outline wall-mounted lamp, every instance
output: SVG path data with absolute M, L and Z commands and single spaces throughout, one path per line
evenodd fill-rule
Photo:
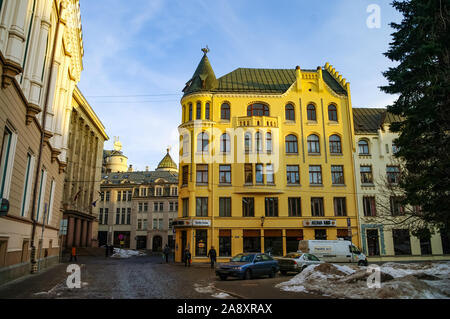
M 261 216 L 261 227 L 263 227 L 265 218 L 264 216 Z

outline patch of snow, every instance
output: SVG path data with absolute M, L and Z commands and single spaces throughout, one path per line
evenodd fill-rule
M 219 299 L 226 299 L 231 297 L 230 295 L 226 293 L 221 292 L 219 293 L 214 294 L 211 296 Z
M 126 249 L 114 248 L 114 252 L 112 256 L 111 254 L 111 257 L 116 258 L 129 258 L 133 256 L 143 256 L 146 254 L 144 253 L 139 251 L 128 249 Z
M 361 267 L 353 265 L 342 265 L 326 263 L 310 266 L 294 277 L 275 286 L 286 291 L 303 292 L 312 293 L 335 298 L 393 298 L 436 299 L 450 299 L 450 262 L 408 263 L 401 263 L 389 262 L 380 266 L 381 276 L 381 287 L 377 288 L 368 288 L 367 279 L 373 272 L 368 272 L 368 267 Z

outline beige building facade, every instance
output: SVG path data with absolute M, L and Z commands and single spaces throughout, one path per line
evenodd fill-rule
M 72 94 L 81 72 L 83 51 L 79 4 L 77 0 L 2 0 L 0 8 L 0 73 L 1 77 L 0 102 L 1 159 L 0 166 L 0 197 L 9 202 L 9 209 L 6 215 L 0 217 L 0 283 L 16 278 L 22 275 L 57 262 L 60 246 L 58 234 L 62 213 L 60 204 L 63 196 L 64 170 L 67 166 L 68 134 L 72 109 Z
M 96 247 L 98 244 L 97 238 L 98 228 L 98 218 L 96 205 L 100 198 L 100 188 L 103 147 L 104 143 L 108 138 L 103 125 L 78 88 L 77 86 L 74 91 L 72 103 L 72 113 L 70 119 L 67 159 L 66 177 L 64 187 L 63 204 L 64 214 L 63 219 L 67 220 L 67 235 L 65 236 L 63 246 L 67 248 L 74 247 Z
M 363 252 L 367 255 L 370 262 L 424 260 L 450 260 L 450 235 L 438 230 L 429 237 L 419 238 L 413 235 L 403 217 L 413 207 L 402 207 L 398 202 L 398 193 L 395 185 L 401 170 L 399 162 L 394 156 L 397 149 L 394 141 L 399 136 L 389 130 L 390 123 L 400 120 L 384 109 L 370 108 L 353 108 L 353 112 L 357 149 L 354 155 L 355 167 L 355 177 L 357 186 L 360 233 Z
M 174 249 L 174 234 L 172 222 L 178 215 L 178 170 L 168 151 L 154 171 L 133 171 L 131 165 L 127 171 L 123 171 L 122 167 L 117 160 L 121 158 L 126 159 L 121 150 L 121 145 L 116 142 L 114 151 L 106 151 L 105 166 L 106 173 L 102 176 L 101 191 L 101 199 L 97 206 L 99 219 L 98 238 L 99 246 L 110 245 L 126 248 L 148 250 L 154 252 L 160 252 L 167 244 Z

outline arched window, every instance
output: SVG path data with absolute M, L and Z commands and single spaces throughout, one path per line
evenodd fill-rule
M 190 135 L 186 134 L 184 135 L 183 136 L 183 155 L 185 155 L 189 153 L 189 136 Z
M 288 121 L 295 121 L 295 115 L 294 106 L 291 104 L 287 104 L 285 107 L 285 119 Z
M 359 154 L 362 155 L 369 155 L 369 145 L 367 140 L 361 140 L 358 142 L 359 150 Z
M 247 132 L 246 134 L 245 132 L 244 143 L 245 153 L 247 153 L 251 152 L 252 148 L 252 138 L 251 133 Z
M 316 109 L 314 105 L 313 104 L 309 104 L 307 107 L 307 120 L 311 121 L 315 121 L 317 120 L 316 115 Z
M 247 109 L 247 116 L 269 116 L 269 108 L 267 105 L 259 103 L 256 103 L 249 105 Z
M 341 139 L 338 135 L 331 135 L 329 139 L 329 143 L 330 151 L 331 154 L 342 154 Z
M 330 121 L 338 121 L 337 116 L 337 110 L 336 106 L 331 104 L 331 105 L 328 106 L 328 116 Z
M 208 146 L 209 142 L 208 133 L 204 132 L 200 132 L 202 133 L 198 134 L 197 143 L 197 151 L 202 153 L 207 152 L 208 152 Z
M 298 153 L 297 137 L 296 136 L 291 134 L 291 135 L 286 136 L 285 141 L 286 149 L 286 153 Z
M 271 153 L 272 151 L 272 136 L 271 132 L 267 132 L 266 135 L 266 152 Z
M 205 119 L 209 120 L 210 118 L 210 103 L 206 103 L 205 106 Z
M 229 134 L 225 133 L 221 135 L 220 142 L 220 151 L 224 153 L 230 152 L 231 147 L 230 146 L 230 138 Z
M 255 136 L 256 152 L 258 152 L 258 153 L 262 152 L 262 136 L 260 132 L 256 132 Z
M 230 105 L 227 103 L 223 103 L 221 106 L 221 119 L 224 120 L 230 120 Z
M 196 118 L 197 120 L 201 119 L 201 103 L 199 102 L 197 102 L 196 109 Z
M 313 135 L 308 136 L 307 141 L 308 149 L 308 153 L 311 154 L 320 154 L 320 145 L 319 138 L 317 135 L 311 134 Z
M 186 107 L 187 106 L 183 105 L 182 112 L 182 122 L 184 123 L 186 120 Z M 69 140 L 70 142 L 70 139 Z
M 189 121 L 192 121 L 192 103 L 189 103 Z

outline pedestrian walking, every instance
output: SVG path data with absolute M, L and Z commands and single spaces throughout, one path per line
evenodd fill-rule
M 184 252 L 184 255 L 185 267 L 190 267 L 191 261 L 191 254 L 189 250 L 189 248 L 186 248 Z
M 77 247 L 72 247 L 71 252 L 70 262 L 74 261 L 72 260 L 77 261 L 76 248 Z
M 170 247 L 166 244 L 166 245 L 163 251 L 166 263 L 170 262 L 169 261 L 169 256 L 171 251 Z
M 215 261 L 216 263 L 217 253 L 215 249 L 212 245 L 207 255 L 208 258 L 209 256 L 211 263 L 211 268 L 213 269 L 214 267 Z

